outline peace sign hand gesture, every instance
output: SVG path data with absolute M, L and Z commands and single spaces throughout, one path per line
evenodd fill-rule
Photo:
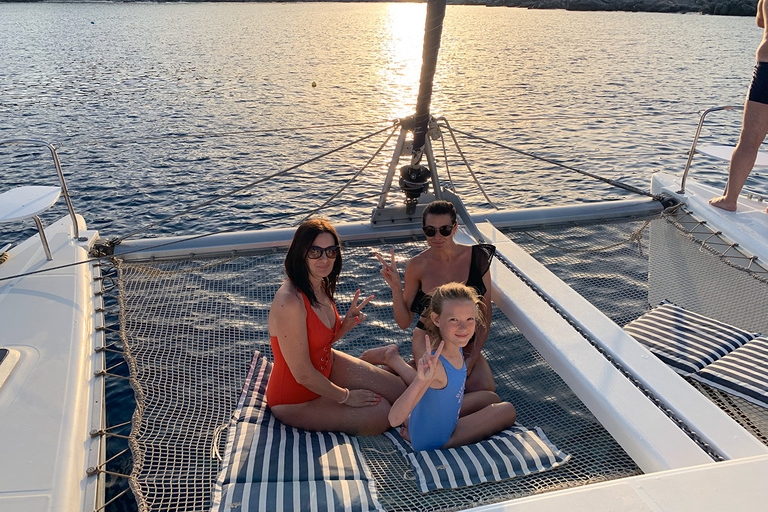
M 346 333 L 359 323 L 365 321 L 367 317 L 366 313 L 362 313 L 362 309 L 367 305 L 369 301 L 373 299 L 374 295 L 368 297 L 358 304 L 360 290 L 358 289 L 355 294 L 348 310 L 342 322 L 342 332 Z
M 439 357 L 444 347 L 444 341 L 441 341 L 434 354 L 431 354 L 431 343 L 428 335 L 425 336 L 426 350 L 418 363 L 417 372 L 417 378 L 424 381 L 431 382 L 436 375 L 437 366 L 439 362 Z
M 390 260 L 389 264 L 378 252 L 375 255 L 382 265 L 381 274 L 384 279 L 393 291 L 398 293 L 402 292 L 402 285 L 400 275 L 397 267 L 394 248 L 391 248 L 390 256 Z

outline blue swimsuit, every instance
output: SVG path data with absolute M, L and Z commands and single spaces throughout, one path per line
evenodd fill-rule
M 456 370 L 441 354 L 440 358 L 447 375 L 447 385 L 441 389 L 428 388 L 425 393 L 410 414 L 408 428 L 413 449 L 417 451 L 439 449 L 448 442 L 456 426 L 463 398 L 466 375 L 466 366 L 462 362 L 462 368 Z

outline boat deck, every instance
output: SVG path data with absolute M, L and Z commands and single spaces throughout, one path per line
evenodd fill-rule
M 89 435 L 89 431 L 103 429 L 103 381 L 92 376 L 103 367 L 103 356 L 95 352 L 101 333 L 95 331 L 102 323 L 94 291 L 100 271 L 89 264 L 63 265 L 88 261 L 88 251 L 98 234 L 94 231 L 80 231 L 84 241 L 74 241 L 71 218 L 67 217 L 49 226 L 46 230 L 53 259 L 48 262 L 38 234 L 9 251 L 9 259 L 0 266 L 0 278 L 48 269 L 45 273 L 35 274 L 0 282 L 0 346 L 10 352 L 0 366 L 0 403 L 0 438 L 3 442 L 0 464 L 0 511 L 94 510 L 105 496 L 99 479 L 88 474 L 86 469 L 100 465 L 102 437 Z

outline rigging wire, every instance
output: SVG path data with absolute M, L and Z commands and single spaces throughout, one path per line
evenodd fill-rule
M 439 118 L 444 122 L 446 127 L 447 127 L 452 138 L 455 146 L 459 153 L 467 169 L 470 173 L 474 180 L 476 184 L 482 193 L 488 203 L 497 210 L 500 208 L 494 204 L 480 183 L 478 179 L 469 164 L 463 152 L 460 147 L 456 138 L 453 130 L 446 119 L 443 117 Z
M 275 133 L 290 131 L 300 131 L 343 127 L 366 126 L 388 123 L 393 123 L 391 119 L 372 121 L 298 126 L 294 127 L 274 128 L 254 130 L 216 131 L 169 135 L 128 139 L 99 139 L 86 142 L 73 142 L 56 144 L 58 148 L 65 146 L 78 147 L 118 144 L 126 144 L 157 141 L 199 138 L 218 137 Z M 696 114 L 700 114 L 700 111 L 682 111 L 678 112 L 663 112 L 628 114 L 597 115 L 549 116 L 517 117 L 505 120 L 505 122 L 552 121 L 589 120 L 632 118 L 667 116 L 680 116 Z M 457 122 L 488 122 L 488 117 L 477 118 L 468 117 L 454 117 L 453 120 Z
M 180 212 L 147 225 L 135 231 L 116 239 L 116 244 L 130 237 L 190 213 L 225 198 L 229 197 L 279 176 L 284 175 L 305 165 L 321 159 L 379 134 L 389 129 L 389 126 L 331 150 L 289 167 L 259 179 L 229 192 L 200 203 Z
M 248 135 L 276 133 L 290 131 L 300 131 L 320 129 L 376 125 L 384 123 L 393 124 L 392 119 L 387 120 L 319 125 L 314 125 L 295 127 L 276 128 L 255 130 L 244 130 L 220 132 L 204 132 L 185 134 L 180 134 L 150 137 L 145 137 L 130 139 L 99 139 L 88 142 L 71 142 L 66 145 L 70 146 L 89 146 L 119 144 L 126 144 L 167 140 L 173 140 L 189 138 L 200 138 L 223 137 L 237 135 Z
M 503 120 L 507 122 L 548 121 L 573 120 L 589 120 L 631 118 L 666 116 L 683 116 L 687 115 L 700 114 L 700 111 L 682 111 L 680 112 L 661 112 L 651 113 L 599 115 L 549 116 L 519 117 Z M 476 118 L 468 117 L 453 117 L 452 120 L 460 122 L 468 122 L 473 121 L 487 123 L 489 117 L 480 117 Z M 494 120 L 497 121 L 500 119 L 495 117 Z
M 321 205 L 300 221 L 302 223 L 313 215 L 318 211 L 324 208 L 334 199 L 344 192 L 344 190 L 366 170 L 373 160 L 377 157 L 390 141 L 397 129 L 397 125 L 395 125 L 389 135 L 369 159 L 356 174 L 349 179 L 342 187 Z
M 652 197 L 657 197 L 653 194 L 645 191 L 633 186 L 614 180 L 600 176 L 548 158 L 539 156 L 529 152 L 525 151 L 479 136 L 457 129 L 451 130 L 473 139 L 479 140 L 492 145 L 515 152 L 522 155 L 582 174 L 619 188 L 641 195 Z
M 176 244 L 200 239 L 211 236 L 239 231 L 243 229 L 242 224 L 235 227 L 218 231 L 194 235 L 120 253 L 117 257 L 152 250 Z M 62 265 L 54 266 L 41 269 L 4 277 L 0 277 L 0 282 L 67 268 L 89 263 L 95 263 L 109 256 L 92 257 L 85 260 Z M 317 212 L 319 208 L 314 208 L 284 214 L 261 221 L 250 222 L 246 222 L 246 226 L 257 227 L 268 225 L 273 225 L 276 221 L 280 221 L 291 217 L 303 215 L 313 212 Z M 373 194 L 356 198 L 356 200 L 365 200 L 375 198 L 379 196 L 380 192 Z M 329 206 L 337 206 L 343 203 L 340 202 Z
M 444 166 L 447 174 L 448 180 L 448 187 L 455 193 L 457 192 L 450 170 L 446 144 L 445 137 L 443 137 L 441 132 L 440 139 L 443 152 Z M 454 141 L 455 144 L 455 138 Z

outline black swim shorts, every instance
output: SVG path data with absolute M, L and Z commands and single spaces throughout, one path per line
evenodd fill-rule
M 748 97 L 749 100 L 765 104 L 768 104 L 768 62 L 758 62 L 754 68 L 753 77 L 750 87 Z

